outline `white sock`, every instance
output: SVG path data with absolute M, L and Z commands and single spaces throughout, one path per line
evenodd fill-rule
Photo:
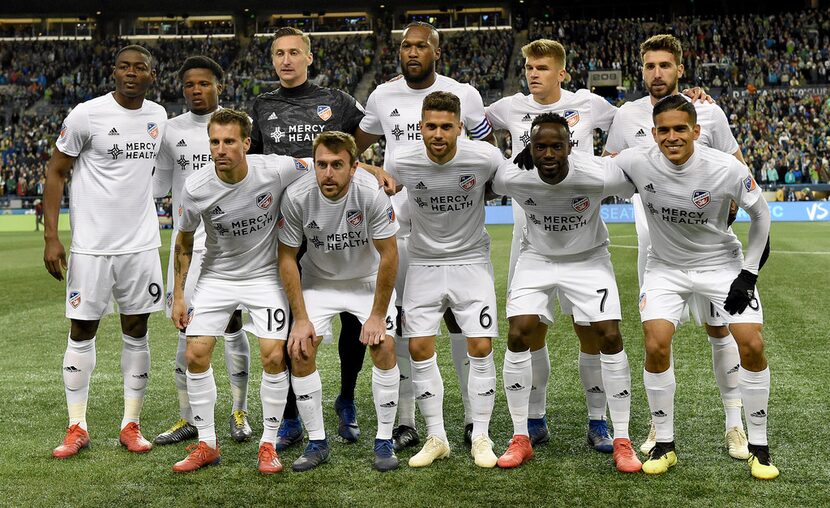
M 592 355 L 580 351 L 579 356 L 579 373 L 584 389 L 588 411 L 589 420 L 601 420 L 605 419 L 606 409 L 606 394 L 603 387 L 602 374 L 600 355 Z
M 197 428 L 199 441 L 203 441 L 210 447 L 215 449 L 217 445 L 214 420 L 214 415 L 217 393 L 212 367 L 202 373 L 193 373 L 188 370 L 186 374 L 187 378 L 187 390 L 193 417 L 194 426 Z
M 262 406 L 263 424 L 263 433 L 260 442 L 261 444 L 265 443 L 276 444 L 278 430 L 283 416 L 289 387 L 288 370 L 275 374 L 269 374 L 263 370 L 260 392 Z
M 770 390 L 770 371 L 768 367 L 759 372 L 752 372 L 741 367 L 739 371 L 739 386 L 743 402 L 744 410 L 747 423 L 748 441 L 751 445 L 767 446 L 767 427 L 768 405 Z
M 664 373 L 652 373 L 644 370 L 643 378 L 652 419 L 656 429 L 656 442 L 670 442 L 674 440 L 673 418 L 674 414 L 674 397 L 676 385 L 673 367 L 669 367 Z
M 743 427 L 741 416 L 741 395 L 738 385 L 738 375 L 740 360 L 738 347 L 731 334 L 723 338 L 708 337 L 712 350 L 713 370 L 724 407 L 725 415 L 725 426 L 727 430 L 732 427 Z
M 496 395 L 496 370 L 492 351 L 485 357 L 475 357 L 469 356 L 469 380 L 468 389 L 473 427 L 472 437 L 482 434 L 489 437 L 489 425 L 494 407 Z
M 294 390 L 296 397 L 299 415 L 308 432 L 309 440 L 323 440 L 326 438 L 323 419 L 322 408 L 322 385 L 319 371 L 316 370 L 309 375 L 303 377 L 291 376 L 291 384 Z
M 121 358 L 121 367 L 124 383 L 124 414 L 121 424 L 122 429 L 130 422 L 138 423 L 150 374 L 150 354 L 148 334 L 137 338 L 122 334 L 123 344 Z
M 620 438 L 629 439 L 630 402 L 631 398 L 631 378 L 629 364 L 625 350 L 615 354 L 600 354 L 603 380 L 605 392 L 609 395 L 607 400 L 610 416 L 613 426 L 613 435 L 614 439 Z
M 551 371 L 551 366 L 548 348 L 546 346 L 536 351 L 530 351 L 531 358 L 532 382 L 528 407 L 528 418 L 535 419 L 542 419 L 546 414 L 546 391 Z
M 529 351 L 517 352 L 507 350 L 504 357 L 503 372 L 503 381 L 509 410 L 513 423 L 514 435 L 529 435 L 527 423 L 528 415 L 528 403 L 531 392 L 532 374 L 532 355 Z
M 174 377 L 178 396 L 180 416 L 187 421 L 192 424 L 192 413 L 187 393 L 187 383 L 186 372 L 187 368 L 186 353 L 186 349 L 187 341 L 185 333 L 179 331 L 175 363 Z
M 231 386 L 231 392 L 234 411 L 238 410 L 247 411 L 247 398 L 250 367 L 250 350 L 248 338 L 244 329 L 241 329 L 234 333 L 224 335 L 224 345 L 225 361 L 229 379 Z
M 447 442 L 443 418 L 443 408 L 444 388 L 442 378 L 437 363 L 437 355 L 434 354 L 430 359 L 423 361 L 412 360 L 412 377 L 414 394 L 420 410 L 425 420 L 428 435 L 435 435 Z
M 466 388 L 469 384 L 470 364 L 467 351 L 467 340 L 463 333 L 449 333 L 453 362 L 458 379 L 461 396 L 464 409 L 464 421 L 465 425 L 472 422 L 470 399 L 469 394 Z
M 393 368 L 384 370 L 374 366 L 372 370 L 372 392 L 376 411 L 378 428 L 376 438 L 386 440 L 392 438 L 392 434 L 399 397 L 400 371 L 396 364 Z
M 77 424 L 83 429 L 87 430 L 86 413 L 89 388 L 91 376 L 96 364 L 95 336 L 91 339 L 86 341 L 74 341 L 69 337 L 64 357 L 62 369 L 70 426 Z
M 399 425 L 405 425 L 415 429 L 415 401 L 412 383 L 411 356 L 409 350 L 409 340 L 396 334 L 395 339 L 397 362 L 400 373 L 398 409 L 398 421 Z

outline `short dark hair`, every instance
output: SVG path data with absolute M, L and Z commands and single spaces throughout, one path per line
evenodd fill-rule
M 409 23 L 404 27 L 402 31 L 402 35 L 405 34 L 408 29 L 415 27 L 419 27 L 424 28 L 430 31 L 430 37 L 434 37 L 436 42 L 436 47 L 440 47 L 440 34 L 437 28 L 431 24 L 426 22 L 420 21 L 414 21 Z
M 691 124 L 694 125 L 697 123 L 697 116 L 695 107 L 691 102 L 687 100 L 680 94 L 670 95 L 658 101 L 654 107 L 652 116 L 654 121 L 658 115 L 665 112 L 674 110 L 686 112 L 689 116 L 691 120 Z
M 322 145 L 332 152 L 338 152 L 344 149 L 349 155 L 350 159 L 349 164 L 352 165 L 358 158 L 357 147 L 354 138 L 350 134 L 338 131 L 324 131 L 317 136 L 313 142 L 313 148 L 312 155 L 316 158 L 316 151 L 319 145 Z
M 567 120 L 558 114 L 554 113 L 543 113 L 534 118 L 531 125 L 531 133 L 535 127 L 541 124 L 547 124 L 551 123 L 561 125 L 566 131 L 570 136 L 570 129 Z
M 213 113 L 208 123 L 208 131 L 212 124 L 224 125 L 235 124 L 239 125 L 241 134 L 243 140 L 250 137 L 251 133 L 251 121 L 247 114 L 241 111 L 228 108 L 222 108 Z
M 425 111 L 444 111 L 453 113 L 460 118 L 460 113 L 461 109 L 460 100 L 457 96 L 449 92 L 436 91 L 429 94 L 424 98 L 422 105 L 422 116 Z
M 202 55 L 198 55 L 189 57 L 185 60 L 178 72 L 179 81 L 183 81 L 184 74 L 189 70 L 198 68 L 210 70 L 215 75 L 217 82 L 221 82 L 224 75 L 224 71 L 218 63 L 209 57 Z
M 301 30 L 294 27 L 282 27 L 275 31 L 271 44 L 271 54 L 274 50 L 274 45 L 279 38 L 290 36 L 297 36 L 301 38 L 306 47 L 306 54 L 311 54 L 311 44 L 309 35 Z
M 127 51 L 135 51 L 147 57 L 150 63 L 150 67 L 154 69 L 154 59 L 152 55 L 148 49 L 142 46 L 133 44 L 134 45 L 128 45 L 121 48 L 116 52 L 115 57 L 115 61 L 117 61 L 121 54 Z

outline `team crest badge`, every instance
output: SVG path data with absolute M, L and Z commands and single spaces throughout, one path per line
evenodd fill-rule
M 332 114 L 332 110 L 329 106 L 319 105 L 321 106 L 317 106 L 317 113 L 320 118 L 324 121 L 326 121 L 331 118 Z
M 181 217 L 183 214 L 183 208 L 180 204 L 177 211 L 178 212 L 178 216 Z
M 643 311 L 646 306 L 647 302 L 646 292 L 644 292 L 640 294 L 639 299 L 639 307 L 640 311 Z
M 294 159 L 295 167 L 298 171 L 307 171 L 308 169 L 308 164 L 304 161 L 300 159 Z
M 744 186 L 748 192 L 749 192 L 753 191 L 756 187 L 756 183 L 752 176 L 748 175 L 743 181 Z
M 266 209 L 269 208 L 273 201 L 273 197 L 271 192 L 268 192 L 261 194 L 256 197 L 256 205 L 262 209 Z
M 580 118 L 579 113 L 574 110 L 568 110 L 563 113 L 562 117 L 567 121 L 569 127 L 573 127 L 579 122 Z
M 391 223 L 395 222 L 396 217 L 393 206 L 389 206 L 386 210 L 386 212 L 389 222 Z
M 63 123 L 60 132 L 60 138 L 64 138 L 66 135 L 67 131 L 67 127 L 65 123 Z
M 580 213 L 586 211 L 590 206 L 590 201 L 588 197 L 583 196 L 579 196 L 572 199 L 572 206 L 575 211 Z
M 169 290 L 166 294 L 166 302 L 167 308 L 172 308 L 173 302 L 173 292 Z
M 711 196 L 709 191 L 699 190 L 695 190 L 692 197 L 693 202 L 697 208 L 701 209 L 708 205 L 711 200 Z
M 475 175 L 461 175 L 459 179 L 459 185 L 464 191 L 468 191 L 472 189 L 476 184 L 476 180 Z
M 77 308 L 80 305 L 81 301 L 81 297 L 80 292 L 76 291 L 71 291 L 68 300 L 70 304 L 73 308 Z
M 359 210 L 348 210 L 346 214 L 347 220 L 351 226 L 356 227 L 362 224 L 364 218 L 363 213 Z
M 147 131 L 150 136 L 154 139 L 156 139 L 159 133 L 159 129 L 157 124 L 153 122 L 149 122 L 147 125 Z
M 285 219 L 282 213 L 280 213 L 277 220 L 277 225 L 280 229 L 284 228 L 285 224 Z

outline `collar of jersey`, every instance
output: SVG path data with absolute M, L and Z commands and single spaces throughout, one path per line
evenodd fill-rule
M 694 151 L 691 156 L 684 164 L 680 165 L 676 165 L 673 163 L 660 151 L 660 155 L 663 162 L 664 166 L 670 170 L 675 172 L 684 171 L 695 163 L 698 157 L 699 149 L 697 145 Z
M 313 87 L 312 83 L 307 79 L 305 82 L 295 87 L 285 88 L 287 87 L 279 87 L 278 94 L 283 96 L 294 97 L 298 96 L 303 95 L 309 91 Z

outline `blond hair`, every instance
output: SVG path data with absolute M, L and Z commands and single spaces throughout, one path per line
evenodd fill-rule
M 564 46 L 557 41 L 546 39 L 539 39 L 525 45 L 521 48 L 522 54 L 524 58 L 541 58 L 548 57 L 553 58 L 555 62 L 564 68 L 566 61 L 566 54 Z
M 273 54 L 275 43 L 280 38 L 290 36 L 297 36 L 301 38 L 306 49 L 305 54 L 311 54 L 311 44 L 309 35 L 302 31 L 294 27 L 283 27 L 275 31 L 271 46 L 271 50 Z

